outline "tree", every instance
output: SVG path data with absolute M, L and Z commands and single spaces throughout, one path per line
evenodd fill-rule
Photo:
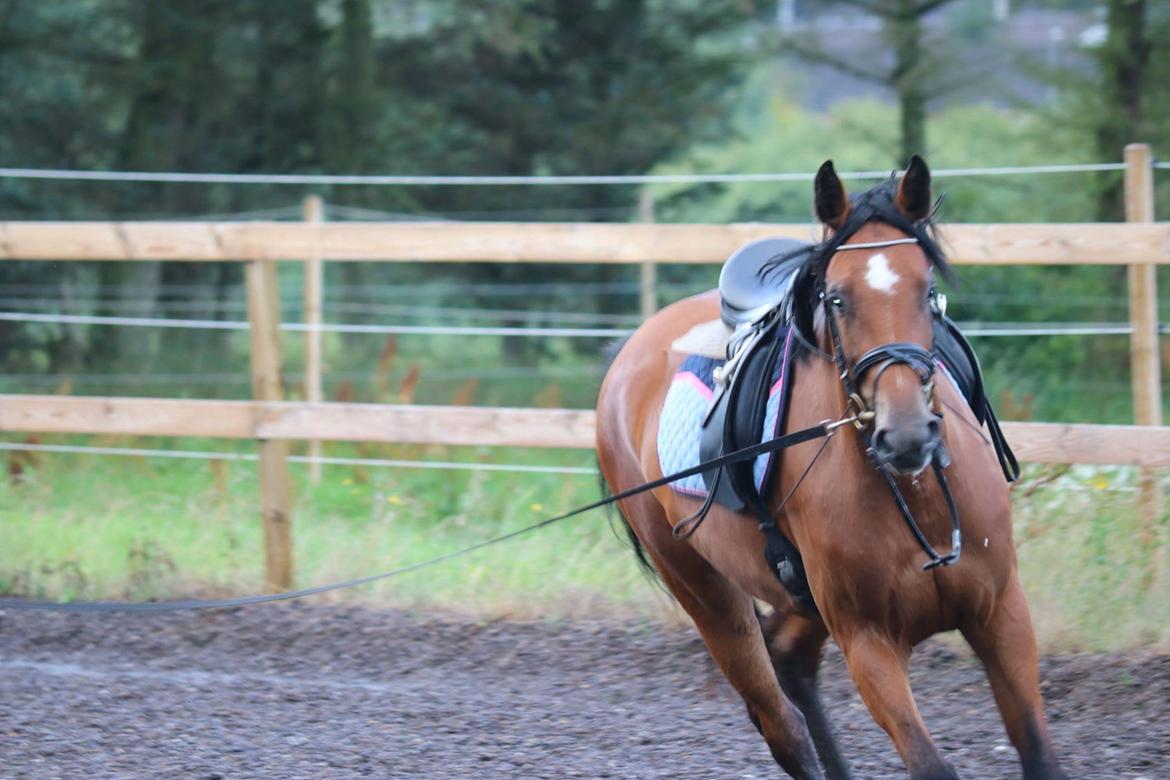
M 727 110 L 746 57 L 728 36 L 751 20 L 751 9 L 733 0 L 661 3 L 653 0 L 611 0 L 589 4 L 568 0 L 541 0 L 505 6 L 488 0 L 449 4 L 450 14 L 441 16 L 432 33 L 392 50 L 407 56 L 382 59 L 382 67 L 395 73 L 389 81 L 409 86 L 417 101 L 429 96 L 430 105 L 442 111 L 456 151 L 450 162 L 439 161 L 438 168 L 503 174 L 641 173 L 700 139 L 727 132 Z M 520 211 L 528 218 L 550 218 L 623 219 L 634 213 L 637 195 L 635 187 L 537 187 L 421 193 L 424 204 L 436 209 Z M 505 282 L 531 279 L 535 269 L 496 265 L 471 270 L 482 278 Z M 536 272 L 568 281 L 584 273 L 596 281 L 596 271 L 563 267 Z M 537 302 L 549 308 L 572 306 L 570 287 L 562 295 Z M 512 352 L 542 349 L 530 340 L 507 343 Z M 627 269 L 605 269 L 606 281 L 621 279 Z M 622 304 L 611 299 L 602 303 L 610 311 Z
M 116 143 L 117 133 L 106 120 L 110 104 L 118 101 L 122 93 L 120 82 L 131 59 L 123 3 L 80 0 L 50 4 L 21 0 L 0 0 L 0 81 L 5 87 L 0 105 L 0 159 L 6 165 L 37 167 L 111 167 L 115 162 L 107 151 Z M 8 370 L 66 370 L 78 366 L 88 345 L 86 328 L 71 325 L 30 327 L 19 323 L 0 324 L 0 356 Z M 0 218 L 83 218 L 101 214 L 103 205 L 86 188 L 55 183 L 4 179 L 0 181 Z M 85 314 L 76 298 L 91 282 L 94 270 L 74 263 L 59 268 L 45 263 L 4 263 L 0 265 L 0 283 L 18 291 L 35 306 L 59 306 L 64 313 Z
M 696 141 L 726 132 L 726 110 L 745 59 L 734 36 L 750 20 L 751 7 L 740 0 L 606 0 L 585 4 L 570 0 L 414 0 L 408 3 L 379 0 L 200 0 L 61 0 L 56 3 L 0 0 L 0 75 L 11 88 L 0 103 L 0 164 L 49 167 L 251 172 L 558 173 L 645 171 Z M 185 216 L 289 205 L 300 193 L 263 186 L 164 184 L 89 185 L 0 181 L 0 208 L 24 217 Z M 498 217 L 624 219 L 635 210 L 635 188 L 370 188 L 324 191 L 329 200 L 384 210 Z M 128 264 L 62 270 L 45 265 L 23 271 L 56 284 L 67 274 L 82 273 L 83 296 L 101 307 L 75 313 L 134 314 L 219 316 L 239 274 L 234 264 Z M 206 360 L 215 360 L 228 342 L 211 333 L 124 331 L 95 327 L 74 329 L 77 353 L 103 368 L 181 355 L 191 371 L 196 339 Z M 463 275 L 528 281 L 566 278 L 590 272 L 561 266 L 546 269 L 476 267 Z M 346 263 L 351 283 L 437 272 Z M 30 348 L 63 354 L 44 328 L 12 325 L 0 340 L 29 339 Z M 568 291 L 534 302 L 554 308 L 572 297 Z M 459 305 L 478 305 L 463 294 Z
M 782 43 L 787 50 L 808 61 L 828 65 L 861 80 L 881 85 L 896 94 L 899 106 L 899 150 L 896 164 L 904 164 L 912 155 L 926 153 L 926 121 L 928 100 L 940 90 L 937 80 L 939 61 L 927 49 L 923 22 L 926 17 L 954 0 L 837 0 L 838 3 L 874 16 L 881 20 L 884 36 L 892 56 L 892 64 L 885 65 L 879 62 L 860 62 L 830 53 L 822 43 L 788 35 Z
M 1116 159 L 1125 145 L 1142 138 L 1146 130 L 1143 111 L 1148 84 L 1152 47 L 1147 24 L 1147 0 L 1109 0 L 1107 15 L 1108 34 L 1104 44 L 1097 52 L 1101 106 L 1095 114 L 1094 140 L 1099 159 L 1106 160 Z M 1124 219 L 1123 187 L 1120 179 L 1112 179 L 1101 189 L 1099 210 L 1101 219 Z

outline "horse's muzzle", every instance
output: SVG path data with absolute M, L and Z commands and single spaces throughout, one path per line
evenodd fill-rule
M 913 419 L 881 424 L 874 431 L 871 444 L 873 456 L 880 465 L 900 475 L 914 475 L 925 469 L 931 462 L 941 445 L 941 421 L 936 415 L 926 414 Z

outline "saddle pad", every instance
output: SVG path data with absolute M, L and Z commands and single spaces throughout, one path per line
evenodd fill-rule
M 698 355 L 691 355 L 684 359 L 669 388 L 660 418 L 657 439 L 657 449 L 662 473 L 666 475 L 698 465 L 700 461 L 701 426 L 713 399 L 715 386 L 713 371 L 726 361 Z M 774 370 L 762 427 L 757 441 L 773 438 L 780 434 L 783 423 L 782 414 L 787 405 L 784 397 L 786 385 L 785 376 L 790 367 L 793 350 L 791 332 L 785 336 L 784 351 Z M 685 495 L 706 498 L 707 490 L 701 475 L 694 475 L 670 484 L 672 489 Z M 761 490 L 770 475 L 776 453 L 765 453 L 757 457 L 753 469 L 757 488 Z

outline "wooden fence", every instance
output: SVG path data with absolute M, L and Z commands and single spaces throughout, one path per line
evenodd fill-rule
M 592 448 L 594 421 L 592 411 L 381 405 L 283 401 L 275 261 L 295 259 L 306 264 L 307 310 L 318 318 L 321 260 L 377 261 L 630 263 L 719 263 L 746 241 L 766 236 L 810 237 L 808 225 L 409 223 L 321 223 L 318 206 L 309 206 L 305 223 L 178 223 L 0 222 L 0 260 L 107 260 L 245 262 L 251 345 L 253 401 L 235 401 L 0 395 L 0 432 L 111 434 L 245 438 L 259 442 L 267 586 L 275 591 L 292 587 L 291 503 L 286 447 L 293 440 Z M 1154 469 L 1170 468 L 1170 428 L 1162 427 L 1155 267 L 1170 264 L 1170 223 L 1153 223 L 1152 163 L 1147 146 L 1134 144 L 1126 149 L 1127 224 L 962 224 L 948 226 L 943 233 L 952 261 L 961 264 L 1128 265 L 1136 426 L 1006 423 L 1005 432 L 1022 460 L 1045 463 L 1122 464 L 1143 467 L 1142 490 L 1147 532 L 1153 537 L 1161 506 Z

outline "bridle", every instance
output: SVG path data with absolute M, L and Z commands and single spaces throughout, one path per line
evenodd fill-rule
M 818 283 L 816 293 L 823 310 L 835 351 L 831 356 L 819 350 L 817 352 L 836 363 L 848 400 L 859 419 L 857 425 L 859 429 L 872 422 L 875 414 L 865 401 L 860 391 L 860 379 L 870 370 L 876 367 L 878 372 L 871 383 L 875 391 L 884 372 L 896 365 L 907 365 L 915 372 L 924 388 L 928 403 L 932 398 L 935 361 L 931 351 L 914 342 L 894 342 L 872 348 L 861 356 L 850 368 L 847 364 L 833 303 L 825 288 L 825 283 L 822 278 Z M 872 249 L 919 243 L 915 237 L 893 240 L 839 245 L 835 252 L 863 249 Z M 940 315 L 945 309 L 945 297 L 931 289 L 931 309 L 933 315 Z
M 940 441 L 931 454 L 930 465 L 939 483 L 951 520 L 951 551 L 945 555 L 939 554 L 926 538 L 910 510 L 888 465 L 878 457 L 872 441 L 877 413 L 866 403 L 858 385 L 867 372 L 877 369 L 872 384 L 875 391 L 884 372 L 896 365 L 908 365 L 918 376 L 928 403 L 933 406 L 935 359 L 931 351 L 914 342 L 894 342 L 876 347 L 866 352 L 850 367 L 846 358 L 834 306 L 826 292 L 823 275 L 818 281 L 816 291 L 829 331 L 833 348 L 831 356 L 818 349 L 814 352 L 835 362 L 846 397 L 846 416 L 853 419 L 869 460 L 885 481 L 908 528 L 929 558 L 923 570 L 956 564 L 961 556 L 961 536 L 959 515 L 944 472 L 950 464 L 949 455 Z M 877 248 L 920 243 L 915 236 L 893 240 L 850 244 L 839 243 L 833 248 L 834 252 Z M 946 298 L 932 289 L 930 305 L 933 318 L 941 318 L 945 312 Z M 935 411 L 936 418 L 942 418 L 942 411 Z M 849 237 L 837 237 L 842 242 Z

